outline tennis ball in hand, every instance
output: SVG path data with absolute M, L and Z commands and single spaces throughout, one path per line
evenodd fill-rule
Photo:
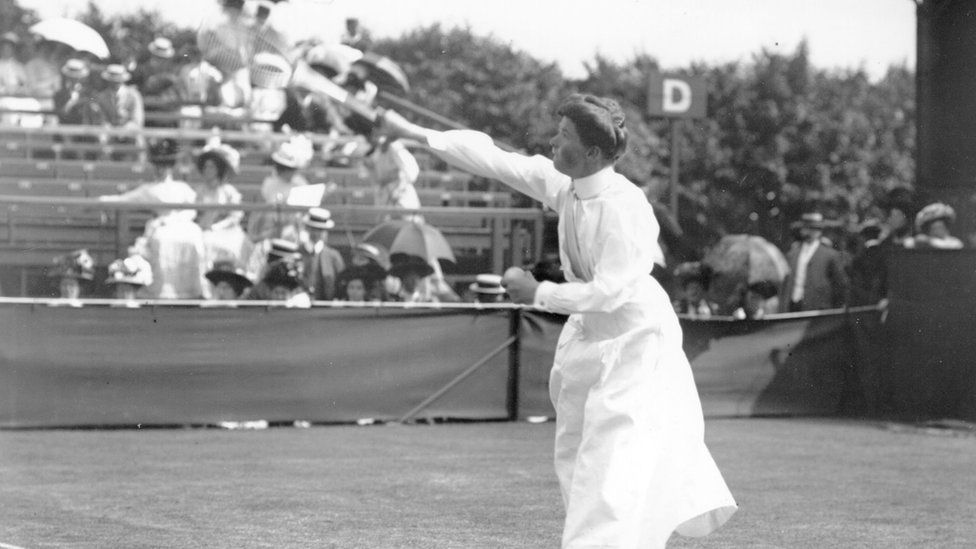
M 524 270 L 517 266 L 513 266 L 508 268 L 504 273 L 502 279 L 503 285 L 509 281 L 515 279 L 524 277 L 526 274 Z

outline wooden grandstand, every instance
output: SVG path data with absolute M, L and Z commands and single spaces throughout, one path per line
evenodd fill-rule
M 101 267 L 121 256 L 139 234 L 150 215 L 151 205 L 98 202 L 97 196 L 122 193 L 154 178 L 153 168 L 142 160 L 140 147 L 133 145 L 99 146 L 98 135 L 105 134 L 104 142 L 134 137 L 134 132 L 81 127 L 5 128 L 0 128 L 0 287 L 6 296 L 30 296 L 51 285 L 43 278 L 54 257 L 85 246 Z M 538 208 L 512 208 L 512 195 L 495 182 L 478 181 L 470 175 L 423 162 L 424 169 L 417 185 L 424 217 L 446 235 L 458 257 L 458 266 L 447 274 L 460 283 L 470 279 L 479 272 L 500 272 L 506 265 L 531 263 L 538 257 L 542 243 L 543 213 Z M 338 224 L 331 240 L 340 250 L 347 248 L 393 209 L 373 207 L 373 184 L 356 167 L 328 165 L 320 159 L 304 171 L 309 182 L 331 184 L 322 205 L 331 209 Z M 247 212 L 277 209 L 261 202 L 259 191 L 262 180 L 270 173 L 269 151 L 282 134 L 223 132 L 223 141 L 237 145 L 242 154 L 242 168 L 232 182 L 244 197 L 244 205 L 235 208 Z M 192 158 L 212 131 L 187 129 L 145 129 L 141 136 L 172 136 L 185 144 L 178 170 L 191 185 L 200 181 Z M 319 146 L 329 141 L 317 135 L 312 140 Z M 278 210 L 301 210 L 285 206 Z

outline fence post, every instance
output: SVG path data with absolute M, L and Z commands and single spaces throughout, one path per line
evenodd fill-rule
M 512 309 L 510 315 L 510 335 L 513 340 L 509 347 L 509 356 L 506 407 L 509 421 L 517 421 L 519 417 L 520 371 L 520 353 L 521 315 L 521 309 Z

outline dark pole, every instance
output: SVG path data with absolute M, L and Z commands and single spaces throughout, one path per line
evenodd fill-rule
M 509 346 L 509 363 L 507 385 L 507 392 L 506 407 L 509 421 L 517 421 L 519 417 L 520 370 L 520 343 L 521 309 L 512 309 L 509 316 L 510 320 L 510 335 L 514 340 Z

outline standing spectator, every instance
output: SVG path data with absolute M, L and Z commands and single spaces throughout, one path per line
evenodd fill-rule
M 917 232 L 914 243 L 914 247 L 921 248 L 952 249 L 960 249 L 964 247 L 961 240 L 951 235 L 949 228 L 954 221 L 956 216 L 952 207 L 945 204 L 936 202 L 928 205 L 921 209 L 915 218 L 915 225 Z
M 879 263 L 884 261 L 884 257 L 877 257 L 884 228 L 880 221 L 876 219 L 867 219 L 858 228 L 858 245 L 851 264 L 851 305 L 872 305 L 878 303 L 884 296 L 880 290 L 881 276 Z
M 246 274 L 231 261 L 223 260 L 214 263 L 213 268 L 204 275 L 213 286 L 211 294 L 214 299 L 220 301 L 231 301 L 243 299 L 247 291 L 253 284 Z
M 783 283 L 781 310 L 785 312 L 793 312 L 844 307 L 848 302 L 849 282 L 841 256 L 837 251 L 822 243 L 821 239 L 825 221 L 819 212 L 803 214 L 798 225 L 802 241 L 799 245 L 792 248 L 787 255 L 790 271 Z
M 310 290 L 313 300 L 333 300 L 336 296 L 336 286 L 338 277 L 346 268 L 341 254 L 336 250 L 328 245 L 329 230 L 335 226 L 335 222 L 331 217 L 331 212 L 324 208 L 311 208 L 308 213 L 303 219 L 303 225 L 307 236 L 303 239 L 304 255 L 306 259 L 306 287 Z
M 61 75 L 56 55 L 57 47 L 52 41 L 42 40 L 34 44 L 34 51 L 32 57 L 25 63 L 25 68 L 30 94 L 39 99 L 51 99 L 61 88 Z
M 156 211 L 156 216 L 147 223 L 145 230 L 148 246 L 147 256 L 153 268 L 153 281 L 146 291 L 149 297 L 163 299 L 196 299 L 209 296 L 209 287 L 204 276 L 205 270 L 205 252 L 202 230 L 193 220 L 196 214 L 195 210 L 159 207 Z M 167 138 L 151 142 L 149 146 L 149 160 L 155 168 L 157 181 L 153 183 L 143 184 L 128 192 L 118 195 L 100 196 L 101 201 L 114 201 L 145 202 L 191 206 L 196 200 L 196 194 L 187 183 L 174 179 L 173 172 L 178 154 L 178 146 L 175 140 Z
M 709 269 L 699 262 L 689 262 L 679 265 L 676 269 L 674 275 L 678 281 L 681 292 L 680 297 L 673 302 L 676 313 L 687 315 L 692 318 L 709 318 L 717 313 L 718 306 L 707 299 L 707 294 L 711 277 Z
M 21 95 L 29 92 L 29 83 L 24 66 L 17 58 L 20 39 L 14 32 L 6 32 L 0 36 L 0 96 Z
M 900 187 L 889 191 L 880 204 L 884 214 L 884 222 L 876 245 L 864 249 L 859 259 L 857 268 L 865 279 L 859 281 L 859 286 L 873 289 L 872 293 L 865 298 L 871 300 L 868 304 L 876 303 L 887 298 L 888 283 L 889 257 L 894 249 L 914 246 L 911 221 L 915 215 L 916 205 L 914 194 L 908 188 Z
M 376 186 L 374 205 L 395 207 L 405 210 L 414 210 L 421 207 L 415 184 L 421 171 L 415 158 L 406 148 L 400 140 L 387 138 L 383 136 L 376 140 L 372 151 L 367 155 L 365 162 L 370 176 Z M 422 217 L 416 214 L 398 216 L 408 220 L 423 221 Z
M 136 80 L 138 88 L 142 94 L 145 111 L 149 113 L 158 113 L 166 115 L 174 115 L 178 113 L 182 101 L 179 76 L 174 63 L 175 51 L 171 41 L 164 37 L 157 37 L 148 46 L 149 56 L 145 65 L 136 70 L 142 72 Z M 145 125 L 153 127 L 177 127 L 177 120 L 154 120 L 150 118 Z
M 369 32 L 361 25 L 360 20 L 356 17 L 347 17 L 345 21 L 345 30 L 340 39 L 340 43 L 365 52 L 371 48 L 372 42 Z
M 469 290 L 472 294 L 476 303 L 501 303 L 505 301 L 505 290 L 502 284 L 502 276 L 490 272 L 485 274 L 478 274 L 475 281 L 469 286 Z
M 138 307 L 137 299 L 139 291 L 152 284 L 153 279 L 152 268 L 148 261 L 142 256 L 138 245 L 129 248 L 129 256 L 124 259 L 117 259 L 108 266 L 108 278 L 105 283 L 115 287 L 115 299 L 122 300 L 127 307 Z
M 144 107 L 142 95 L 136 88 L 127 84 L 131 77 L 129 72 L 122 64 L 110 64 L 101 72 L 101 78 L 106 82 L 106 87 L 98 95 L 98 99 L 105 114 L 107 124 L 111 126 L 135 129 L 144 127 Z
M 49 276 L 59 279 L 59 294 L 62 299 L 68 300 L 69 304 L 73 306 L 80 306 L 79 298 L 82 294 L 83 285 L 91 282 L 94 277 L 94 261 L 87 249 L 80 249 L 54 259 L 54 268 L 49 272 Z
M 196 203 L 201 204 L 240 204 L 242 200 L 241 194 L 228 180 L 239 172 L 240 154 L 234 148 L 220 142 L 219 138 L 214 138 L 206 145 L 196 159 L 196 166 L 204 181 L 196 187 Z M 203 231 L 208 266 L 218 261 L 229 260 L 236 263 L 242 263 L 250 254 L 251 243 L 241 224 L 244 214 L 239 210 L 204 210 L 198 213 L 197 222 Z
M 282 143 L 270 156 L 274 172 L 263 180 L 260 191 L 264 203 L 278 205 L 288 204 L 291 192 L 294 188 L 308 186 L 308 181 L 300 171 L 307 163 L 311 156 L 311 144 L 306 147 L 303 142 L 293 140 Z M 282 236 L 289 227 L 294 227 L 301 215 L 288 212 L 253 212 L 248 225 L 248 233 L 254 241 Z

